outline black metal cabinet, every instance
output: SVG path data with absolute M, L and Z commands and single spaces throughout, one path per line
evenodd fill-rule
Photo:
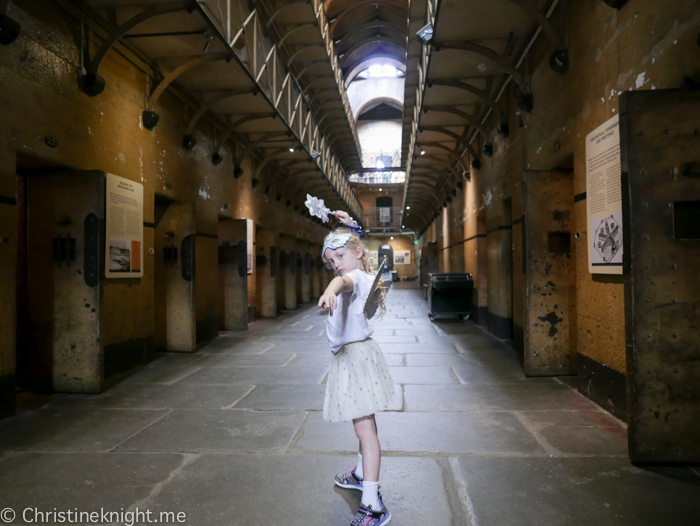
M 473 282 L 472 275 L 467 273 L 429 273 L 428 295 L 429 316 L 432 321 L 440 315 L 456 315 L 465 318 L 470 317 L 472 310 Z

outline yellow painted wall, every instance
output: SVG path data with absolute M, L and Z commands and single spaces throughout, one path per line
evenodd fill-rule
M 182 130 L 196 109 L 173 91 L 166 91 L 156 106 L 161 121 L 152 132 L 141 125 L 141 113 L 152 89 L 151 68 L 118 44 L 105 58 L 99 71 L 106 81 L 104 93 L 92 98 L 80 92 L 76 84 L 79 51 L 76 40 L 80 34 L 80 22 L 56 3 L 37 0 L 12 2 L 12 16 L 23 26 L 21 35 L 12 45 L 3 46 L 0 58 L 0 196 L 14 196 L 16 166 L 24 164 L 110 172 L 143 184 L 145 200 L 144 221 L 154 222 L 153 206 L 155 193 L 177 201 L 195 202 L 197 232 L 216 235 L 218 218 L 254 218 L 255 225 L 318 242 L 328 231 L 307 219 L 303 196 L 293 185 L 273 180 L 275 191 L 271 196 L 264 196 L 264 185 L 251 189 L 252 162 L 243 163 L 244 175 L 239 179 L 233 179 L 231 141 L 222 150 L 224 161 L 216 167 L 210 162 L 214 124 L 203 119 L 195 134 L 199 144 L 189 152 L 181 148 Z M 104 289 L 103 345 L 152 336 L 153 330 L 153 257 L 148 250 L 153 247 L 153 228 L 144 227 L 145 273 L 143 279 L 107 280 Z M 0 204 L 0 330 L 0 376 L 13 372 L 15 355 L 14 331 L 15 301 L 15 209 L 10 205 Z M 217 240 L 198 236 L 198 270 L 196 280 L 197 321 L 217 318 Z M 57 148 L 47 147 L 44 138 L 50 135 L 57 140 Z M 283 206 L 288 198 L 300 206 L 299 211 Z M 285 197 L 280 205 L 275 200 L 275 194 L 281 190 Z
M 511 88 L 500 102 L 510 119 L 511 137 L 500 139 L 494 131 L 493 140 L 496 152 L 493 158 L 482 157 L 482 169 L 472 172 L 472 179 L 448 208 L 439 210 L 440 215 L 422 236 L 421 245 L 437 239 L 441 250 L 454 225 L 455 202 L 462 202 L 464 214 L 463 236 L 466 240 L 464 251 L 464 270 L 474 275 L 480 305 L 485 305 L 484 284 L 477 271 L 477 217 L 485 216 L 489 230 L 503 223 L 502 200 L 511 197 L 512 220 L 516 221 L 523 214 L 519 204 L 524 170 L 545 170 L 574 166 L 574 194 L 586 192 L 585 161 L 585 135 L 617 113 L 619 93 L 630 90 L 676 88 L 684 84 L 684 75 L 700 79 L 700 49 L 697 44 L 700 11 L 696 2 L 678 2 L 630 2 L 620 11 L 608 7 L 602 2 L 570 2 L 570 18 L 566 24 L 570 29 L 570 71 L 563 75 L 552 72 L 547 61 L 552 45 L 544 38 L 538 38 L 528 60 L 535 105 L 532 114 L 522 114 L 523 127 L 519 128 L 515 98 Z M 586 200 L 575 203 L 575 232 L 581 232 L 581 239 L 573 241 L 572 254 L 576 262 L 575 292 L 576 296 L 573 344 L 576 350 L 619 371 L 625 372 L 624 297 L 622 279 L 590 275 L 587 266 Z M 500 315 L 508 311 L 515 314 L 515 324 L 522 321 L 522 305 L 518 304 L 509 309 L 507 297 L 490 294 L 489 310 Z M 522 290 L 515 279 L 514 303 L 522 302 Z M 501 286 L 493 276 L 488 276 L 488 287 L 496 290 Z M 561 8 L 556 8 L 552 19 L 555 25 L 561 23 Z M 514 261 L 521 262 L 522 253 L 515 252 Z M 493 121 L 486 127 L 495 129 Z M 483 145 L 474 143 L 477 150 Z

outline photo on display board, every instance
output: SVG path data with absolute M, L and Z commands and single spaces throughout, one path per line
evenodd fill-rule
M 109 270 L 112 272 L 131 272 L 131 241 L 129 240 L 111 238 L 109 241 Z
M 594 234 L 593 244 L 595 249 L 592 255 L 592 265 L 622 264 L 622 214 L 620 213 L 593 219 L 591 222 L 591 230 Z

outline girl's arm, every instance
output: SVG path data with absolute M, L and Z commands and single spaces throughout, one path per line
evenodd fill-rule
M 319 299 L 318 306 L 329 310 L 332 317 L 333 311 L 337 305 L 337 295 L 341 293 L 353 293 L 353 280 L 347 276 L 342 277 L 338 276 L 331 281 L 323 294 Z

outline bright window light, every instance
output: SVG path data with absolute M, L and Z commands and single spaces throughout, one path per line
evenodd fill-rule
M 376 64 L 371 66 L 367 69 L 360 73 L 359 76 L 366 78 L 396 78 L 402 75 L 402 72 L 393 66 L 387 65 Z
M 386 167 L 385 166 L 383 162 L 379 159 L 377 159 L 376 162 L 376 168 L 382 169 Z

